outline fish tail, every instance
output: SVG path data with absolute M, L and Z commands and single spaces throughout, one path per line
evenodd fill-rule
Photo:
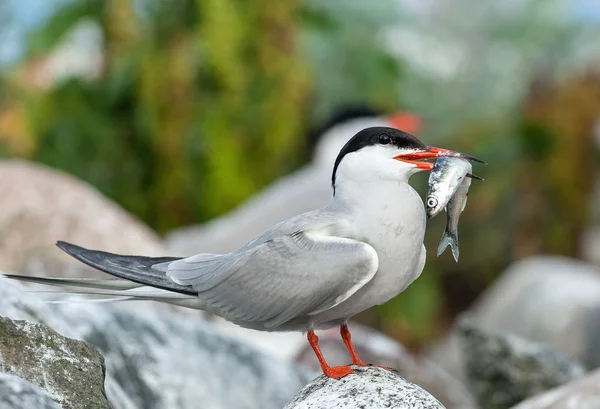
M 438 247 L 437 252 L 438 257 L 443 253 L 448 246 L 450 246 L 452 251 L 453 257 L 457 263 L 459 256 L 459 252 L 458 233 L 451 233 L 447 230 L 446 230 Z

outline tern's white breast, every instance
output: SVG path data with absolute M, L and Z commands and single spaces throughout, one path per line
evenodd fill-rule
M 363 194 L 364 199 L 351 204 L 346 210 L 355 222 L 349 236 L 368 243 L 377 251 L 379 259 L 379 268 L 374 278 L 366 285 L 347 300 L 319 317 L 319 321 L 347 318 L 372 306 L 385 303 L 408 287 L 421 273 L 425 260 L 425 253 L 423 243 L 426 221 L 424 206 L 422 200 L 410 185 L 396 182 L 393 186 L 375 185 Z

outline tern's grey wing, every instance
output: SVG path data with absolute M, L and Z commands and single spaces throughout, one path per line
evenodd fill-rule
M 297 215 L 277 224 L 249 242 L 233 253 L 242 253 L 261 244 L 279 237 L 302 231 L 318 231 L 323 232 L 327 235 L 342 236 L 351 222 L 351 220 L 340 216 L 339 212 L 332 212 L 328 206 L 323 208 Z
M 279 236 L 238 253 L 217 257 L 195 257 L 174 262 L 168 268 L 167 275 L 180 284 L 190 285 L 198 292 L 198 296 L 209 308 L 225 318 L 237 323 L 247 322 L 260 324 L 266 328 L 276 327 L 295 317 L 310 315 L 332 308 L 348 298 L 373 278 L 378 268 L 377 252 L 368 244 L 351 239 L 325 235 L 318 230 L 306 230 Z

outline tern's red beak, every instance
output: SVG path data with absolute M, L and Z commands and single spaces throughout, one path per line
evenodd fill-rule
M 423 151 L 418 151 L 396 156 L 394 159 L 408 163 L 414 164 L 417 168 L 430 171 L 433 169 L 434 163 L 424 161 L 422 160 L 433 159 L 441 157 L 455 157 L 477 162 L 482 163 L 486 163 L 476 157 L 458 152 L 445 149 L 433 147 L 428 147 Z

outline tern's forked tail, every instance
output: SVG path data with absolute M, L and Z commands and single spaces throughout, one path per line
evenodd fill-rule
M 86 249 L 78 246 L 63 242 L 57 242 L 58 247 L 70 255 L 88 265 L 119 278 L 118 279 L 62 278 L 38 277 L 4 274 L 4 277 L 24 282 L 61 287 L 75 287 L 77 290 L 41 291 L 56 294 L 75 294 L 91 296 L 106 296 L 111 298 L 105 301 L 138 300 L 152 300 L 200 309 L 203 304 L 197 299 L 197 294 L 191 287 L 179 285 L 168 278 L 165 272 L 153 269 L 151 265 L 179 260 L 175 257 L 160 257 L 156 258 L 148 257 L 119 255 L 100 251 Z

